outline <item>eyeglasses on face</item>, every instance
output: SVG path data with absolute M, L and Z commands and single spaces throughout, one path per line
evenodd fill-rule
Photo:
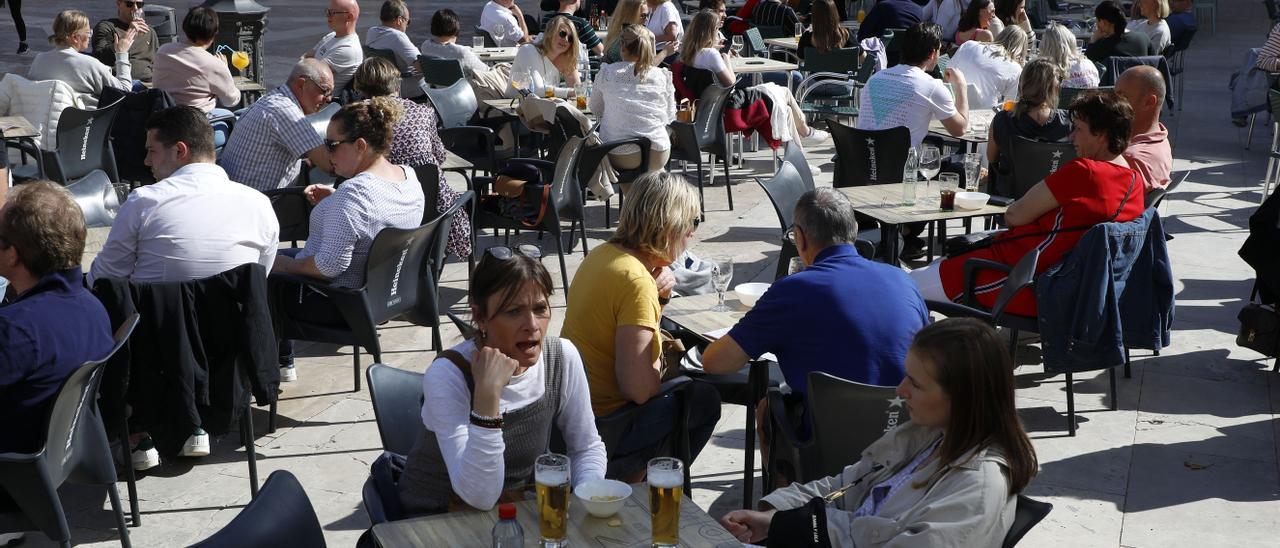
M 324 97 L 329 97 L 333 91 L 332 87 L 323 86 L 312 79 L 308 77 L 303 76 L 303 78 L 314 86 L 322 93 Z
M 342 144 L 347 143 L 352 143 L 357 139 L 351 138 L 347 139 L 335 140 L 324 139 L 324 145 L 329 152 L 331 153 L 335 152 L 338 147 Z
M 485 254 L 499 260 L 504 261 L 512 259 L 517 253 L 533 259 L 539 259 L 543 256 L 542 251 L 538 246 L 531 244 L 520 244 L 514 249 L 504 246 L 496 246 L 490 247 L 485 250 Z
M 785 231 L 784 236 L 785 240 L 790 243 L 795 244 L 796 240 L 796 232 L 799 228 L 794 223 Z
M 125 0 L 121 2 L 126 8 L 133 9 L 144 9 L 145 1 L 131 1 Z
M 326 17 L 332 17 L 338 15 L 344 14 L 348 14 L 351 12 L 344 10 L 336 10 L 326 9 L 324 13 Z

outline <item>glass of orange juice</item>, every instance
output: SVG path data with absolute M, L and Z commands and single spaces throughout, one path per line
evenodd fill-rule
M 1006 100 L 1001 107 L 1005 111 L 1012 111 L 1017 103 L 1012 100 Z
M 550 99 L 555 97 L 555 91 L 553 87 L 547 86 L 544 91 L 544 97 Z
M 247 51 L 235 51 L 231 57 L 231 64 L 240 71 L 244 71 L 250 64 L 250 58 Z

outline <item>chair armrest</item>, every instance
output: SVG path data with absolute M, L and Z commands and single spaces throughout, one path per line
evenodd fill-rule
M 0 466 L 9 465 L 24 465 L 37 461 L 43 453 L 43 450 L 36 453 L 18 453 L 14 452 L 6 453 L 0 453 Z
M 775 436 L 781 435 L 789 446 L 797 448 L 801 447 L 805 442 L 800 439 L 786 414 L 786 404 L 784 400 L 782 392 L 777 388 L 770 388 L 766 395 L 768 403 L 769 412 L 772 418 L 775 428 L 773 432 Z
M 926 308 L 930 311 L 938 313 L 949 318 L 958 317 L 967 317 L 979 319 L 989 324 L 994 325 L 994 319 L 991 313 L 975 308 L 952 302 L 944 301 L 925 300 Z
M 977 305 L 976 297 L 974 293 L 975 285 L 978 272 L 986 270 L 996 270 L 1007 274 L 1012 271 L 1012 267 L 1001 263 L 984 259 L 971 258 L 966 260 L 963 266 L 964 291 L 963 296 L 963 304 L 971 307 Z
M 360 289 L 354 289 L 335 285 L 332 281 L 310 277 L 297 274 L 278 272 L 269 273 L 268 280 L 289 281 L 317 289 L 323 290 L 326 293 L 359 293 Z

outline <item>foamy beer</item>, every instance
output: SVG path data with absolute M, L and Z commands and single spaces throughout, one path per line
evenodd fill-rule
M 571 473 L 569 457 L 561 454 L 547 453 L 538 457 L 535 462 L 535 476 L 537 500 L 540 514 L 540 536 L 544 547 L 562 547 L 566 538 L 566 529 Z
M 672 547 L 679 545 L 679 520 L 684 478 L 683 471 L 683 464 L 679 459 L 663 457 L 650 460 L 648 464 L 647 476 L 652 524 L 652 542 L 653 546 Z

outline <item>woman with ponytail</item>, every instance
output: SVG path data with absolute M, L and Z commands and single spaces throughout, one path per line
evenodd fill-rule
M 422 221 L 425 202 L 422 189 L 411 167 L 391 164 L 385 157 L 393 140 L 393 128 L 403 114 L 401 106 L 392 97 L 376 97 L 370 100 L 348 104 L 335 114 L 328 125 L 324 142 L 335 173 L 348 179 L 338 188 L 316 184 L 305 188 L 306 197 L 314 207 L 310 217 L 309 236 L 305 248 L 281 250 L 271 271 L 305 276 L 333 282 L 342 287 L 358 288 L 364 284 L 365 265 L 374 239 L 383 228 L 417 228 Z M 345 321 L 327 296 L 303 284 L 292 284 L 293 287 L 272 287 L 287 292 L 288 298 L 279 299 L 287 316 L 313 323 L 344 325 Z M 297 380 L 293 365 L 292 341 L 282 340 L 280 346 L 281 381 Z
M 647 137 L 651 141 L 647 171 L 661 170 L 666 164 L 670 155 L 670 141 L 666 128 L 675 118 L 675 92 L 671 74 L 665 69 L 656 66 L 655 36 L 645 27 L 635 23 L 621 28 L 620 45 L 621 61 L 602 66 L 597 75 L 590 102 L 592 112 L 601 113 L 600 126 L 601 139 L 606 142 L 637 137 Z M 641 151 L 636 146 L 623 146 L 610 152 L 610 162 L 617 169 L 633 169 L 640 166 Z

